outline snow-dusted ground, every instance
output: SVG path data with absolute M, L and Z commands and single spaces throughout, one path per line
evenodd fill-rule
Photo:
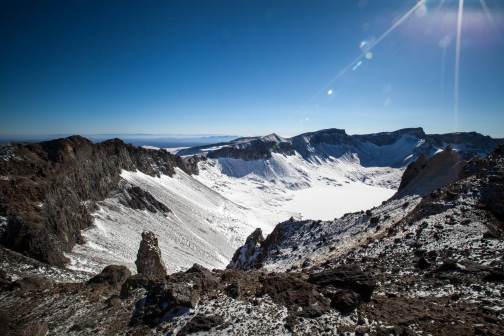
M 121 175 L 126 181 L 147 191 L 170 208 L 171 213 L 153 213 L 146 210 L 135 210 L 121 204 L 118 199 L 113 197 L 101 202 L 99 210 L 94 213 L 95 221 L 93 227 L 83 232 L 86 243 L 82 245 L 76 245 L 69 257 L 71 258 L 70 268 L 95 272 L 109 264 L 126 264 L 132 271 L 136 269 L 134 265 L 142 231 L 151 229 L 159 238 L 159 243 L 168 271 L 172 272 L 186 268 L 197 262 L 209 268 L 220 268 L 225 267 L 235 250 L 249 233 L 258 226 L 269 232 L 272 228 L 270 224 L 260 221 L 247 209 L 230 201 L 221 195 L 202 184 L 192 177 L 177 169 L 176 174 L 172 177 L 166 176 L 154 177 L 138 172 L 123 171 Z
M 176 154 L 179 151 L 183 149 L 190 148 L 188 147 L 170 147 L 168 148 L 164 148 L 164 150 L 172 154 Z
M 363 168 L 356 157 L 346 157 L 338 159 L 307 161 L 298 155 L 288 156 L 274 153 L 270 160 L 247 161 L 232 159 L 207 160 L 199 163 L 200 175 L 190 176 L 178 169 L 174 176 L 152 177 L 139 172 L 123 171 L 121 175 L 124 180 L 147 191 L 170 209 L 171 213 L 153 213 L 146 210 L 135 210 L 121 204 L 116 196 L 101 202 L 99 210 L 94 213 L 94 226 L 84 232 L 85 244 L 76 246 L 68 256 L 71 260 L 69 268 L 95 272 L 109 264 L 123 264 L 135 271 L 134 265 L 142 231 L 151 229 L 159 238 L 159 243 L 168 271 L 172 272 L 188 268 L 195 262 L 209 268 L 222 268 L 227 265 L 235 251 L 255 228 L 261 228 L 265 234 L 271 232 L 275 225 L 291 217 L 301 218 L 332 219 L 347 213 L 373 207 L 392 196 L 399 181 L 402 170 L 389 168 Z
M 293 215 L 298 218 L 331 219 L 339 217 L 346 213 L 370 208 L 379 204 L 393 195 L 400 180 L 402 169 L 384 168 L 364 168 L 355 157 L 345 157 L 338 159 L 308 161 L 297 155 L 288 156 L 273 153 L 271 159 L 267 160 L 244 161 L 239 159 L 221 158 L 216 160 L 210 159 L 200 164 L 200 174 L 194 177 L 204 184 L 235 202 L 255 211 L 259 217 L 272 224 L 282 221 Z

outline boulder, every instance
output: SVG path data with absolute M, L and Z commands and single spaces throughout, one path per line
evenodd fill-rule
M 363 272 L 356 265 L 345 265 L 332 269 L 313 274 L 311 274 L 308 280 L 309 282 L 325 288 L 329 286 L 339 289 L 343 289 L 350 290 L 358 294 L 363 301 L 369 301 L 376 286 L 376 284 L 367 273 Z
M 337 290 L 333 291 L 325 291 L 324 295 L 330 299 L 331 303 L 330 302 L 331 307 L 337 310 L 342 314 L 346 315 L 351 313 L 352 311 L 356 309 L 361 302 L 360 296 L 356 293 L 352 291 L 348 290 Z
M 224 321 L 222 317 L 215 315 L 206 315 L 198 314 L 191 319 L 180 331 L 177 335 L 181 336 L 201 332 L 206 332 L 211 330 L 211 329 L 224 323 Z
M 322 295 L 313 284 L 307 282 L 294 273 L 278 273 L 265 275 L 261 279 L 262 288 L 258 292 L 258 296 L 269 295 L 275 303 L 284 305 L 289 311 L 291 315 L 293 315 L 310 318 L 314 318 L 322 315 L 330 309 L 330 300 Z
M 13 288 L 22 292 L 32 291 L 43 290 L 53 287 L 54 284 L 53 281 L 42 276 L 30 276 L 15 281 L 12 285 Z
M 126 280 L 130 277 L 131 273 L 127 267 L 118 265 L 109 265 L 104 268 L 101 273 L 98 274 L 92 278 L 88 281 L 88 285 L 93 287 L 106 286 L 112 288 L 110 289 L 119 290 Z
M 422 270 L 424 270 L 430 267 L 430 263 L 422 256 L 417 260 L 416 267 Z
M 488 274 L 484 277 L 484 280 L 490 282 L 503 282 L 504 280 L 504 271 L 495 269 L 491 269 Z
M 160 323 L 167 316 L 176 316 L 181 313 L 185 313 L 188 309 L 196 307 L 197 304 L 200 298 L 198 291 L 194 290 L 191 285 L 184 283 L 168 283 L 165 281 L 153 283 L 150 287 L 146 296 L 143 311 L 143 321 L 148 325 L 152 327 Z
M 120 294 L 121 298 L 125 298 L 129 297 L 134 290 L 140 288 L 148 289 L 149 286 L 151 282 L 145 275 L 141 274 L 135 274 L 127 279 L 122 285 Z
M 194 288 L 206 293 L 213 290 L 217 289 L 219 286 L 219 281 L 218 277 L 214 275 L 211 271 L 200 265 L 195 263 L 191 268 L 187 270 L 183 276 L 186 279 L 190 282 L 194 284 Z
M 0 289 L 6 289 L 10 288 L 12 281 L 11 277 L 3 270 L 0 270 Z
M 158 245 L 158 241 L 156 237 L 153 232 L 147 231 L 142 232 L 142 238 L 135 263 L 137 267 L 137 271 L 145 276 L 150 279 L 160 279 L 166 277 L 167 272 L 161 257 L 161 253 L 160 249 Z

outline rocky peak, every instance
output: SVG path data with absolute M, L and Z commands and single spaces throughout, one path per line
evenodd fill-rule
M 241 269 L 248 269 L 255 264 L 257 258 L 260 254 L 261 250 L 261 245 L 264 241 L 264 237 L 260 228 L 258 228 L 250 234 L 247 238 L 245 244 L 236 251 L 228 267 L 228 268 Z
M 266 142 L 272 142 L 277 143 L 285 141 L 284 139 L 275 133 L 274 133 L 261 137 L 261 141 L 262 140 Z
M 403 134 L 408 134 L 416 136 L 419 138 L 422 138 L 426 136 L 426 134 L 423 129 L 422 127 L 418 127 L 414 128 L 406 128 L 398 130 L 395 132 L 392 133 Z
M 462 176 L 463 168 L 466 163 L 457 152 L 448 147 L 446 149 L 436 154 L 432 157 L 428 158 L 423 154 L 414 162 L 409 165 L 403 175 L 398 192 L 395 197 L 401 197 L 407 195 L 417 195 L 424 196 L 430 193 L 436 189 L 444 186 L 457 180 Z
M 167 273 L 163 262 L 161 256 L 161 251 L 159 247 L 157 238 L 153 232 L 149 231 L 144 231 L 142 234 L 142 238 L 135 263 L 136 264 L 138 273 L 140 273 L 151 279 L 160 279 L 166 277 Z

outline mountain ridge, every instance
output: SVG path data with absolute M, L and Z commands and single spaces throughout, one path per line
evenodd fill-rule
M 419 128 L 406 128 L 390 132 L 349 135 L 344 129 L 332 128 L 311 132 L 304 133 L 288 138 L 283 138 L 273 133 L 267 136 L 239 138 L 232 141 L 204 146 L 199 146 L 181 150 L 176 153 L 181 156 L 200 155 L 215 159 L 222 158 L 242 159 L 248 161 L 270 159 L 272 153 L 279 153 L 287 155 L 292 155 L 297 152 L 306 159 L 318 158 L 338 157 L 346 153 L 356 153 L 363 166 L 380 166 L 403 167 L 414 161 L 422 154 L 431 156 L 439 150 L 449 146 L 459 151 L 467 158 L 477 155 L 484 156 L 494 149 L 500 144 L 504 143 L 504 139 L 496 139 L 473 132 L 461 132 L 441 134 L 426 134 L 423 129 Z M 386 156 L 395 151 L 403 150 L 408 155 L 383 159 L 374 155 L 373 151 L 382 151 Z
M 112 139 L 96 144 L 85 138 L 77 136 L 27 144 L 13 144 L 0 147 L 0 215 L 6 222 L 0 233 L 0 242 L 7 247 L 39 260 L 56 265 L 64 265 L 68 260 L 63 254 L 70 251 L 75 244 L 82 241 L 81 230 L 92 225 L 91 212 L 96 209 L 96 202 L 103 200 L 119 185 L 121 169 L 137 170 L 154 177 L 161 174 L 174 175 L 176 166 L 190 174 L 198 172 L 195 159 L 183 159 L 164 151 L 150 150 L 126 144 L 119 139 Z

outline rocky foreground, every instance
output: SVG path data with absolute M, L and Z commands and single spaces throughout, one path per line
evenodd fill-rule
M 196 264 L 186 272 L 166 275 L 156 237 L 152 232 L 144 232 L 136 261 L 138 274 L 132 275 L 126 267 L 115 265 L 108 266 L 99 274 L 83 283 L 57 283 L 44 276 L 31 276 L 12 281 L 4 271 L 1 275 L 0 332 L 4 335 L 89 334 L 124 335 L 169 334 L 184 335 L 202 331 L 216 334 L 257 335 L 283 334 L 316 331 L 334 332 L 353 329 L 342 326 L 352 324 L 350 314 L 361 304 L 370 302 L 376 283 L 367 273 L 363 272 L 355 265 L 342 265 L 323 272 L 310 274 L 301 272 L 273 273 L 258 270 L 246 272 L 231 269 L 210 271 Z
M 282 223 L 265 239 L 258 229 L 237 252 L 227 270 L 209 270 L 197 265 L 184 272 L 166 275 L 155 234 L 146 231 L 142 236 L 136 262 L 138 273 L 133 275 L 125 266 L 111 265 L 90 280 L 81 281 L 83 275 L 46 265 L 6 249 L 0 252 L 0 335 L 185 335 L 189 334 L 242 335 L 504 335 L 504 147 L 500 147 L 487 158 L 462 162 L 445 153 L 447 160 L 425 162 L 412 166 L 402 187 L 408 195 L 399 194 L 380 206 L 365 212 L 349 214 L 333 221 L 289 221 Z M 427 192 L 422 188 L 423 198 L 412 192 L 433 174 L 431 169 L 442 170 L 450 183 Z

